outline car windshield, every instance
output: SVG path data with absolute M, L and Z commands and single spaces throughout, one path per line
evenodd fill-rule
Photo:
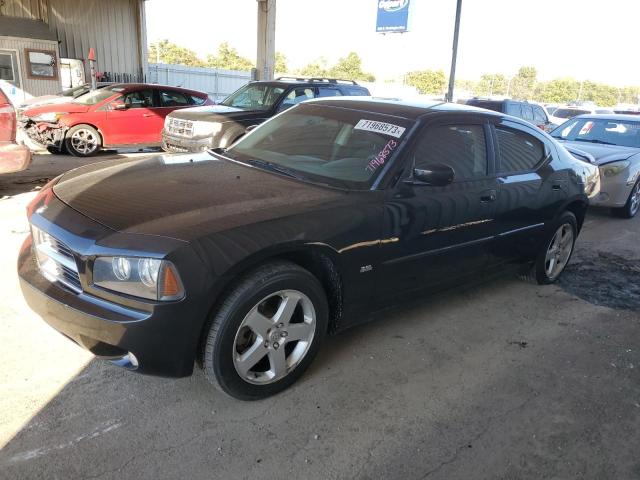
M 86 86 L 84 85 L 80 85 L 74 87 L 68 88 L 62 91 L 61 94 L 63 96 L 72 97 L 76 97 L 84 93 L 90 89 Z
M 255 84 L 249 84 L 244 86 L 221 102 L 222 105 L 233 107 L 245 110 L 268 110 L 275 104 L 285 89 L 281 87 L 264 84 Z
M 624 120 L 597 119 L 591 118 L 577 118 L 556 128 L 551 134 L 555 138 L 568 141 L 596 143 L 640 148 L 640 122 L 636 122 Z
M 557 108 L 553 114 L 553 116 L 560 118 L 569 119 L 579 115 L 587 114 L 592 113 L 588 110 L 561 108 Z
M 322 183 L 342 188 L 363 189 L 369 188 L 379 173 L 389 161 L 408 132 L 411 122 L 407 119 L 324 105 L 302 104 L 268 121 L 227 150 L 224 155 L 232 159 L 243 161 L 268 170 L 275 170 L 283 174 L 318 183 Z
M 546 111 L 547 111 L 548 115 L 553 115 L 556 110 L 558 110 L 558 107 L 549 106 L 545 107 Z
M 78 103 L 86 105 L 94 105 L 99 103 L 109 98 L 115 94 L 120 93 L 123 89 L 118 87 L 112 88 L 106 87 L 106 88 L 90 91 L 85 94 L 73 99 L 73 103 Z

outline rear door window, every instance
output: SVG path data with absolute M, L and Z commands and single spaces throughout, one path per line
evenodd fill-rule
M 547 117 L 542 108 L 538 106 L 534 106 L 534 123 L 537 125 L 544 125 L 548 122 Z
M 503 126 L 497 126 L 496 132 L 499 148 L 500 165 L 499 172 L 505 174 L 520 173 L 534 170 L 537 165 L 545 158 L 545 148 L 542 142 L 532 135 L 520 130 Z
M 426 168 L 433 164 L 444 164 L 452 167 L 455 173 L 454 182 L 478 179 L 487 176 L 487 152 L 484 125 L 442 125 L 434 127 L 428 127 L 419 140 L 414 151 L 414 160 L 415 168 Z
M 532 122 L 534 121 L 534 117 L 533 110 L 531 105 L 521 105 L 522 115 L 521 119 L 522 118 L 527 121 Z
M 325 97 L 340 96 L 342 95 L 340 91 L 339 90 L 335 88 L 319 87 L 318 90 L 318 97 Z
M 188 97 L 185 93 L 179 91 L 167 90 L 160 90 L 160 95 L 161 103 L 163 107 L 175 107 L 188 106 L 190 105 L 190 101 Z
M 146 90 L 141 90 L 130 92 L 125 94 L 123 100 L 125 104 L 129 108 L 150 108 L 154 106 L 153 97 L 153 90 L 148 89 Z
M 190 94 L 192 95 L 189 95 L 191 102 L 191 104 L 196 105 L 202 105 L 205 103 L 206 99 L 206 97 L 204 97 L 196 95 Z
M 506 113 L 509 115 L 514 116 L 519 118 L 523 118 L 523 114 L 522 112 L 521 105 L 522 104 L 509 102 L 507 105 L 506 109 Z

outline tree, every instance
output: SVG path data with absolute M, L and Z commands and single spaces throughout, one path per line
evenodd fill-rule
M 165 39 L 150 45 L 148 51 L 148 63 L 154 63 L 177 64 L 192 66 L 203 66 L 203 62 L 199 59 L 194 51 L 174 44 Z
M 439 94 L 443 93 L 446 85 L 446 77 L 443 71 L 424 70 L 422 71 L 415 71 L 407 73 L 405 78 L 406 84 L 416 87 L 420 94 Z
M 240 55 L 235 48 L 231 47 L 227 42 L 222 42 L 219 46 L 217 55 L 208 55 L 207 57 L 206 66 L 221 69 L 246 71 L 251 70 L 256 65 L 252 61 Z
M 320 78 L 328 76 L 328 71 L 327 62 L 325 58 L 321 57 L 316 60 L 297 70 L 296 74 L 303 76 Z
M 347 80 L 360 80 L 373 82 L 376 78 L 370 73 L 364 72 L 362 69 L 362 60 L 356 52 L 350 52 L 347 56 L 339 59 L 335 66 L 332 67 L 329 71 L 329 76 Z
M 275 64 L 274 71 L 277 73 L 288 73 L 287 58 L 284 54 L 280 52 L 276 52 L 275 55 Z
M 503 74 L 499 74 L 486 74 L 482 75 L 480 81 L 476 86 L 474 93 L 479 96 L 507 95 L 509 88 L 509 82 Z
M 543 84 L 536 95 L 536 99 L 548 103 L 566 103 L 577 100 L 578 98 L 581 83 L 572 78 L 561 78 L 552 80 Z
M 532 99 L 534 92 L 537 79 L 537 71 L 535 67 L 527 66 L 523 66 L 519 70 L 516 76 L 512 79 L 511 92 L 511 97 L 519 99 Z

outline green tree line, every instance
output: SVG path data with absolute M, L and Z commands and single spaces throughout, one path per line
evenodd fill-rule
M 637 104 L 640 93 L 640 86 L 617 87 L 590 81 L 581 81 L 568 77 L 555 79 L 548 81 L 538 81 L 536 68 L 529 66 L 525 66 L 520 68 L 516 75 L 509 77 L 501 73 L 483 74 L 478 81 L 461 79 L 456 81 L 456 88 L 466 90 L 477 96 L 506 96 L 517 99 L 523 99 L 537 101 L 545 103 L 566 103 L 578 101 L 590 101 L 602 106 L 613 106 L 619 103 Z M 447 79 L 443 71 L 424 70 L 405 74 L 405 83 L 414 86 L 421 94 L 444 94 L 447 87 Z
M 255 66 L 253 61 L 240 55 L 238 51 L 226 42 L 220 44 L 215 55 L 208 54 L 206 59 L 201 59 L 193 50 L 177 45 L 166 40 L 162 40 L 158 42 L 150 44 L 148 50 L 148 59 L 149 63 L 179 64 L 188 66 L 217 68 L 231 70 L 249 71 Z M 276 52 L 275 72 L 287 72 L 288 69 L 286 56 L 280 52 Z
M 178 64 L 190 66 L 218 68 L 231 70 L 250 71 L 255 65 L 253 61 L 240 55 L 238 51 L 225 42 L 221 43 L 215 55 L 208 55 L 205 60 L 199 57 L 194 51 L 165 40 L 150 44 L 148 51 L 148 62 L 153 63 Z M 355 52 L 350 52 L 345 57 L 341 58 L 333 65 L 329 66 L 326 60 L 322 58 L 310 63 L 302 68 L 292 72 L 299 75 L 315 77 L 330 77 L 351 80 L 375 81 L 375 77 L 370 73 L 363 71 L 361 57 Z M 286 55 L 276 51 L 275 68 L 276 73 L 285 73 L 289 72 Z
M 538 81 L 536 68 L 531 66 L 522 66 L 514 76 L 507 76 L 501 73 L 484 73 L 479 80 L 458 79 L 455 88 L 467 90 L 476 96 L 506 96 L 517 99 L 532 100 L 547 103 L 565 103 L 577 101 L 591 101 L 602 106 L 611 106 L 621 103 L 639 103 L 640 86 L 629 86 L 620 88 L 587 80 L 581 81 L 568 77 L 555 79 L 548 81 Z M 163 63 L 246 71 L 250 70 L 255 66 L 253 61 L 240 55 L 238 51 L 225 42 L 221 43 L 215 55 L 209 55 L 204 59 L 199 58 L 193 50 L 163 40 L 148 46 L 149 63 Z M 328 77 L 349 80 L 375 81 L 374 75 L 363 70 L 361 57 L 355 52 L 350 52 L 330 66 L 325 58 L 320 58 L 291 73 L 311 77 Z M 442 70 L 422 70 L 409 72 L 404 77 L 405 83 L 414 87 L 422 94 L 444 95 L 447 87 L 447 77 Z M 275 71 L 279 73 L 289 72 L 286 55 L 277 51 Z

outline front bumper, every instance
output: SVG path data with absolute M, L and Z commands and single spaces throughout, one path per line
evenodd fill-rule
M 210 149 L 215 148 L 213 137 L 187 138 L 182 136 L 172 135 L 163 130 L 162 137 L 162 146 L 163 150 L 173 153 L 195 153 L 204 151 Z
M 159 237 L 120 234 L 106 228 L 70 208 L 53 196 L 49 188 L 46 202 L 32 206 L 31 222 L 52 235 L 74 252 L 82 291 L 78 293 L 55 280 L 51 281 L 43 276 L 38 267 L 32 251 L 32 239 L 30 234 L 23 244 L 18 259 L 17 269 L 23 294 L 27 304 L 53 328 L 96 356 L 142 373 L 168 377 L 184 377 L 192 373 L 199 338 L 211 304 L 199 288 L 207 288 L 206 280 L 199 269 L 200 261 L 185 243 Z M 100 289 L 92 285 L 89 267 L 96 256 L 108 254 L 119 255 L 113 247 L 105 247 L 104 243 L 124 245 L 132 251 L 157 252 L 166 250 L 172 252 L 166 257 L 191 274 L 182 278 L 188 293 L 187 297 L 180 301 L 154 302 L 129 297 Z
M 629 175 L 622 173 L 613 177 L 607 177 L 600 173 L 601 182 L 600 193 L 591 200 L 591 205 L 601 207 L 609 207 L 616 208 L 623 207 L 626 203 L 633 187 L 638 178 L 638 175 Z
M 4 143 L 0 142 L 0 174 L 18 172 L 27 169 L 31 163 L 32 157 L 31 152 L 27 146 L 13 143 Z
M 62 149 L 64 140 L 68 127 L 59 123 L 39 122 L 34 122 L 28 119 L 26 120 L 23 119 L 21 123 L 21 127 L 31 141 L 32 141 L 37 145 L 47 148 L 54 148 L 60 150 Z

